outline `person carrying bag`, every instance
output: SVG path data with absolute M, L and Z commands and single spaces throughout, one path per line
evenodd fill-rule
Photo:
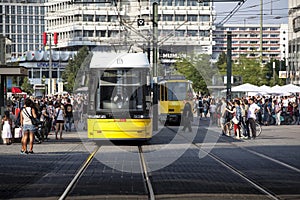
M 21 142 L 22 143 L 21 154 L 24 154 L 33 153 L 34 134 L 35 129 L 35 125 L 33 125 L 31 118 L 37 118 L 37 116 L 35 111 L 33 108 L 33 103 L 31 99 L 29 98 L 28 97 L 25 101 L 25 105 L 21 112 L 20 117 L 20 122 L 23 134 L 23 136 Z M 27 151 L 27 147 L 28 139 L 29 137 L 29 151 Z M 29 113 L 30 111 L 32 114 L 31 116 Z

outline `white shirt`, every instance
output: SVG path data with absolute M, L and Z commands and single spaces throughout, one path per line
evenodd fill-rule
M 63 110 L 60 108 L 56 108 L 57 121 L 58 120 L 64 120 Z M 59 112 L 59 113 L 58 114 L 58 112 Z
M 248 119 L 251 118 L 255 120 L 256 118 L 255 110 L 257 109 L 261 109 L 260 108 L 256 103 L 252 103 L 249 107 L 247 117 Z

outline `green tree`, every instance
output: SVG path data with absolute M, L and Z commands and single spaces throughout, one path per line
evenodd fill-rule
M 270 81 L 266 78 L 268 71 L 269 70 L 265 67 L 261 67 L 260 63 L 258 60 L 246 58 L 245 56 L 241 56 L 239 60 L 240 61 L 236 63 L 232 62 L 232 75 L 235 76 L 241 76 L 243 81 L 243 83 L 248 83 L 261 86 L 261 85 L 270 83 L 268 82 Z M 224 54 L 221 54 L 220 58 L 219 56 L 219 61 L 216 63 L 219 70 L 221 74 L 226 76 L 227 72 L 227 68 L 226 59 L 224 58 Z
M 76 77 L 77 73 L 80 68 L 81 65 L 85 59 L 89 52 L 88 53 L 88 48 L 85 46 L 80 49 L 74 58 L 75 59 L 69 60 L 68 64 L 62 74 L 63 83 L 64 82 L 67 84 L 64 84 L 64 89 L 69 92 L 72 92 L 73 90 Z
M 286 81 L 286 79 L 279 78 L 279 71 L 286 71 L 285 60 L 282 61 L 273 59 L 265 65 L 265 67 L 267 71 L 266 77 L 270 86 L 273 86 L 277 84 L 280 85 L 284 85 Z M 275 63 L 275 69 L 273 69 L 273 63 Z
M 32 94 L 33 92 L 33 88 L 29 81 L 29 78 L 28 77 L 24 77 L 23 82 L 21 86 L 21 89 L 29 94 Z
M 174 69 L 179 73 L 183 75 L 189 80 L 193 81 L 193 85 L 195 92 L 200 92 L 206 94 L 210 93 L 209 92 L 207 86 L 212 85 L 212 81 L 213 77 L 217 72 L 218 70 L 213 67 L 210 62 L 210 56 L 206 54 L 193 54 L 186 57 L 187 58 L 182 58 L 177 61 L 174 66 Z

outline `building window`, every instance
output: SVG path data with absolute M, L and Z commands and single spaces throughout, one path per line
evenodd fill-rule
M 33 16 L 29 16 L 29 24 L 31 24 L 32 26 L 33 22 Z
M 23 15 L 26 14 L 27 14 L 27 6 L 23 6 Z
M 15 10 L 15 6 L 11 6 L 11 10 L 10 14 L 16 14 Z
M 187 6 L 197 6 L 198 5 L 197 0 L 187 0 Z
M 199 18 L 200 22 L 209 22 L 210 20 L 210 16 L 208 15 L 200 15 Z M 225 28 L 221 29 L 224 30 L 225 30 Z
M 271 34 L 270 37 L 278 38 L 280 36 L 277 34 Z
M 172 1 L 174 0 L 162 0 L 162 5 L 165 6 L 172 6 Z
M 270 30 L 273 31 L 279 31 L 279 28 L 275 27 L 271 27 Z
M 33 14 L 33 7 L 29 6 L 28 8 L 29 10 L 29 14 Z
M 22 26 L 21 25 L 17 25 L 17 32 L 20 33 L 22 32 Z
M 27 16 L 23 16 L 23 25 L 26 25 L 27 23 Z
M 37 15 L 39 15 L 39 7 L 34 7 L 35 13 Z
M 86 22 L 93 22 L 94 20 L 93 21 L 94 15 L 83 15 L 83 21 Z M 111 16 L 114 17 L 116 16 Z M 113 19 L 113 18 L 112 17 L 112 19 Z
M 15 16 L 11 16 L 11 23 L 15 24 L 16 23 Z
M 175 32 L 175 36 L 179 37 L 183 37 L 185 33 L 185 30 L 176 30 Z
M 185 15 L 176 15 L 175 17 L 175 21 L 185 21 Z
M 98 14 L 96 17 L 96 22 L 106 22 L 106 16 L 102 15 L 99 16 Z
M 187 21 L 197 21 L 197 15 L 188 15 L 187 17 Z
M 22 24 L 22 20 L 20 15 L 18 16 L 17 17 L 17 24 Z
M 178 6 L 186 6 L 184 4 L 185 0 L 175 0 L 175 5 Z
M 21 6 L 17 6 L 17 13 L 18 15 L 23 13 L 21 11 Z
M 163 21 L 173 21 L 173 15 L 163 15 Z
M 118 21 L 118 17 L 116 16 L 108 16 L 108 21 L 111 22 L 117 22 Z

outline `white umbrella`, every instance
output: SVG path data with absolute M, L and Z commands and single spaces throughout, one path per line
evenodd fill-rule
M 260 88 L 260 92 L 263 93 L 268 93 L 271 89 L 271 87 L 269 86 L 263 85 L 258 88 Z
M 258 86 L 247 83 L 237 86 L 233 87 L 231 91 L 234 92 L 259 92 L 260 90 L 260 88 Z
M 272 89 L 267 93 L 274 94 L 281 94 L 285 92 L 282 88 L 281 86 L 277 85 L 274 86 L 270 88 Z
M 296 93 L 300 93 L 300 87 L 292 84 L 287 84 L 289 85 L 285 85 L 281 87 L 284 92 Z

